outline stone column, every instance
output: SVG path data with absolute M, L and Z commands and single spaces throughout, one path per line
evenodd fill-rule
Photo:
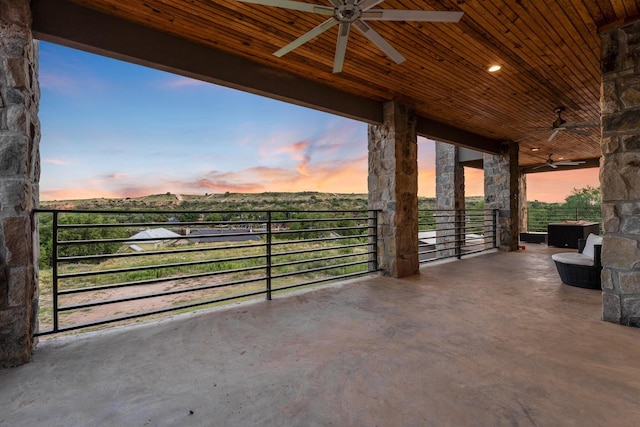
M 448 257 L 456 255 L 456 240 L 463 238 L 461 227 L 457 227 L 456 218 L 464 218 L 463 212 L 465 207 L 464 168 L 459 161 L 459 147 L 446 143 L 436 142 L 436 207 L 438 211 L 436 215 L 436 246 L 438 257 Z
M 37 43 L 32 39 L 30 0 L 2 0 L 0 4 L 0 367 L 7 367 L 25 363 L 29 360 L 36 341 L 33 337 L 37 322 L 37 269 L 34 260 L 38 245 L 37 228 L 32 219 L 32 210 L 38 205 L 39 151 L 40 128 L 37 115 L 39 98 L 39 89 L 37 77 Z
M 497 238 L 498 246 L 501 250 L 508 251 L 518 250 L 519 230 L 519 178 L 518 155 L 518 143 L 505 143 L 501 146 L 500 153 L 496 155 L 484 153 L 485 209 L 495 209 L 499 211 L 497 227 Z
M 378 238 L 378 251 L 379 265 L 384 274 L 394 277 L 402 277 L 418 273 L 419 269 L 418 256 L 418 214 L 417 193 L 418 183 L 416 119 L 413 109 L 396 101 L 389 101 L 384 106 L 384 122 L 380 125 L 370 125 L 368 129 L 369 170 L 368 180 L 369 209 L 380 210 L 378 218 L 379 231 Z
M 600 176 L 602 196 L 602 208 L 604 236 L 602 254 L 603 320 L 640 327 L 640 113 L 640 20 L 601 33 L 601 58 L 602 80 L 601 100 L 602 122 L 602 154 Z

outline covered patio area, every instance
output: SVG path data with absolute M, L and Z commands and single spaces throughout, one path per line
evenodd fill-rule
M 420 274 L 398 279 L 378 276 L 276 297 L 269 302 L 242 303 L 215 310 L 41 343 L 29 364 L 0 372 L 0 425 L 24 426 L 111 425 L 301 425 L 417 426 L 502 425 L 638 425 L 640 421 L 640 365 L 636 362 L 640 347 L 640 330 L 602 321 L 601 292 L 562 285 L 549 254 L 563 250 L 528 244 L 525 251 L 492 253 L 423 268 Z

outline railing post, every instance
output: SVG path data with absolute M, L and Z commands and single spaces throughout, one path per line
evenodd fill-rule
M 462 210 L 456 209 L 454 212 L 455 217 L 454 221 L 455 247 L 455 254 L 457 259 L 461 259 L 462 249 L 462 240 L 464 236 L 462 228 Z
M 268 210 L 267 215 L 267 223 L 266 246 L 266 297 L 268 301 L 272 299 L 271 289 L 272 283 L 271 284 L 272 270 L 271 272 L 272 264 L 272 255 L 271 251 L 272 247 L 272 212 Z
M 369 252 L 368 273 L 374 272 L 378 270 L 378 250 L 377 237 L 378 233 L 377 218 L 378 211 L 374 210 L 368 210 L 368 233 Z
M 493 248 L 497 248 L 498 246 L 498 230 L 497 226 L 498 220 L 498 209 L 494 209 L 492 217 L 493 221 L 492 225 L 493 229 Z
M 59 329 L 58 297 L 58 243 L 59 239 L 58 232 L 58 226 L 59 212 L 55 211 L 53 213 L 52 228 L 52 253 L 51 257 L 52 271 L 52 300 L 53 308 L 52 306 L 53 318 L 53 332 L 57 332 Z

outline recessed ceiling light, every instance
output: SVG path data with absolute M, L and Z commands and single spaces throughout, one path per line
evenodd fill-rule
M 499 65 L 493 65 L 488 68 L 488 71 L 492 73 L 495 72 L 499 71 L 501 68 L 501 66 Z
M 536 147 L 532 148 L 531 147 L 531 151 L 539 151 L 540 149 Z

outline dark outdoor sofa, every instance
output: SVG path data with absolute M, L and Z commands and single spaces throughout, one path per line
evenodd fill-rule
M 579 239 L 578 244 L 578 252 L 572 252 L 553 254 L 552 258 L 556 266 L 562 282 L 569 285 L 585 288 L 596 289 L 601 289 L 601 269 L 602 271 L 601 259 L 602 237 L 594 234 L 590 234 L 586 239 Z

